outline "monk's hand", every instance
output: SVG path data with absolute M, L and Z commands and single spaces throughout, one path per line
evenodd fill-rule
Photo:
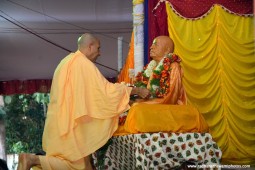
M 138 87 L 138 89 L 137 96 L 138 94 L 141 98 L 146 99 L 150 98 L 151 95 L 149 90 L 146 88 Z

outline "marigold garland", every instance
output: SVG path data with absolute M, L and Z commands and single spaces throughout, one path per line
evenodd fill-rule
M 175 54 L 169 53 L 171 54 L 167 54 L 156 66 L 156 62 L 157 61 L 153 60 L 148 64 L 147 64 L 141 72 L 138 72 L 137 76 L 135 77 L 135 81 L 134 85 L 137 87 L 143 87 L 147 88 L 148 83 L 151 76 L 152 76 L 151 80 L 150 81 L 150 89 L 153 98 L 161 98 L 167 95 L 169 91 L 170 85 L 170 80 L 171 66 L 170 68 L 171 63 L 176 62 L 181 62 L 181 59 Z

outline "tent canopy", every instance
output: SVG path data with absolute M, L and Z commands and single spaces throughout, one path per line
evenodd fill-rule
M 101 41 L 101 55 L 97 61 L 100 71 L 107 77 L 116 77 L 118 64 L 118 37 L 123 37 L 123 62 L 128 51 L 132 30 L 132 1 L 128 0 L 110 0 L 106 1 L 92 0 L 83 0 L 73 1 L 63 0 L 59 1 L 45 0 L 22 0 L 18 1 L 12 0 L 1 0 L 0 4 L 0 61 L 1 65 L 0 70 L 0 81 L 7 80 L 51 79 L 55 69 L 60 60 L 66 56 L 71 51 L 76 51 L 77 47 L 77 38 L 82 34 L 86 32 L 94 33 Z M 101 66 L 102 64 L 108 67 Z

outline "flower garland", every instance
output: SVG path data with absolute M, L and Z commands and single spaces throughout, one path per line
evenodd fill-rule
M 140 73 L 139 71 L 137 75 L 135 78 L 135 86 L 138 87 L 143 87 L 147 88 L 148 83 L 150 82 L 149 91 L 150 89 L 153 98 L 161 98 L 167 95 L 169 91 L 170 83 L 170 78 L 171 66 L 170 68 L 171 63 L 176 62 L 181 62 L 181 59 L 175 54 L 170 53 L 165 56 L 157 65 L 155 60 L 153 60 L 147 65 L 144 68 Z

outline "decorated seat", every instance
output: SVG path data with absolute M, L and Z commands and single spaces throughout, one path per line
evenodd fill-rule
M 186 105 L 180 105 L 152 104 L 141 103 L 131 107 L 128 114 L 123 113 L 120 119 L 120 125 L 112 138 L 107 145 L 93 155 L 96 167 L 100 167 L 104 169 L 151 169 L 155 168 L 160 169 L 168 169 L 180 167 L 187 163 L 197 165 L 219 165 L 222 153 L 221 151 L 210 135 L 208 125 L 203 117 L 196 108 Z

